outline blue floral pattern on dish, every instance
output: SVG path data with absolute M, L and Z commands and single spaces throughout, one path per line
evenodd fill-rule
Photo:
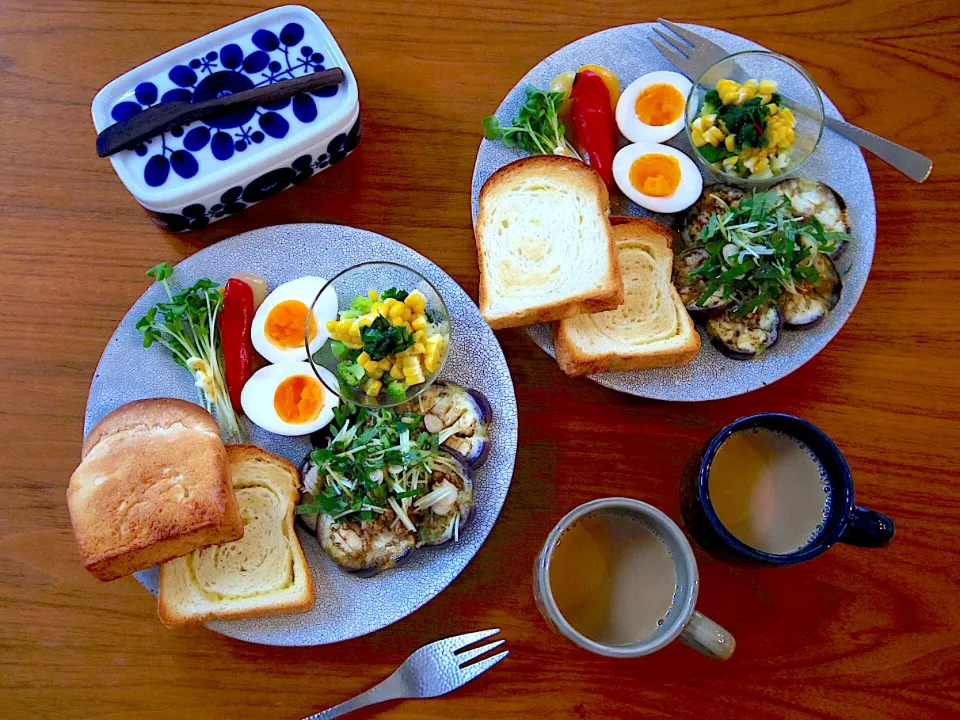
M 230 43 L 171 68 L 166 74 L 171 86 L 162 92 L 154 82 L 142 82 L 135 88 L 133 98 L 120 101 L 111 108 L 113 121 L 122 121 L 161 101 L 199 102 L 324 70 L 325 56 L 304 42 L 305 32 L 299 23 L 289 22 L 277 33 L 267 29 L 258 29 L 250 36 L 254 49 L 245 53 L 237 43 Z M 195 123 L 188 129 L 179 127 L 134 148 L 139 157 L 149 156 L 143 167 L 143 180 L 149 187 L 162 187 L 173 174 L 185 179 L 193 178 L 199 171 L 198 154 L 208 151 L 216 161 L 224 162 L 269 138 L 283 139 L 290 130 L 290 120 L 277 112 L 291 106 L 294 121 L 304 124 L 312 123 L 319 115 L 314 97 L 333 97 L 340 91 L 337 85 L 253 109 L 239 111 Z
M 300 155 L 287 167 L 276 168 L 241 186 L 232 187 L 223 193 L 218 202 L 208 207 L 199 203 L 193 203 L 183 208 L 179 214 L 148 211 L 156 224 L 165 229 L 175 232 L 202 229 L 214 221 L 235 214 L 292 186 L 300 184 L 317 172 L 340 162 L 358 146 L 362 133 L 361 122 L 358 118 L 349 132 L 337 135 L 327 144 L 326 151 L 315 157 L 309 154 Z

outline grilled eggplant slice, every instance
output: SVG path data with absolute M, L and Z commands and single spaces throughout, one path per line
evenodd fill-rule
M 490 450 L 488 432 L 492 414 L 490 403 L 482 393 L 454 384 L 437 381 L 417 398 L 408 409 L 424 414 L 424 425 L 428 431 L 440 434 L 442 445 L 460 453 L 472 467 L 478 468 L 485 462 Z
M 776 344 L 779 339 L 783 322 L 783 315 L 775 305 L 765 305 L 741 317 L 736 317 L 732 309 L 726 311 L 721 315 L 706 322 L 706 328 L 714 346 L 723 354 L 733 359 L 742 360 L 752 359 Z
M 709 257 L 707 250 L 701 247 L 695 247 L 681 252 L 676 258 L 674 263 L 673 282 L 686 308 L 696 321 L 699 317 L 716 315 L 729 303 L 729 299 L 724 299 L 722 290 L 718 290 L 701 305 L 698 301 L 706 289 L 706 283 L 701 277 L 695 277 L 690 281 L 690 274 L 704 263 Z
M 840 232 L 849 233 L 849 218 L 845 201 L 833 188 L 821 182 L 798 178 L 791 178 L 773 186 L 771 190 L 786 196 L 790 201 L 793 212 L 802 217 L 816 217 L 827 232 Z M 831 259 L 838 259 L 849 244 L 844 240 L 829 252 Z
M 300 465 L 301 489 L 300 503 L 305 504 L 313 502 L 315 498 L 313 493 L 317 489 L 318 471 L 318 467 L 311 459 L 311 453 L 308 453 Z M 312 513 L 303 513 L 296 516 L 310 531 L 316 534 L 319 515 Z
M 388 509 L 371 520 L 348 522 L 341 522 L 324 513 L 320 516 L 317 528 L 317 538 L 324 550 L 336 564 L 348 571 L 370 576 L 399 564 L 416 546 L 416 536 L 401 523 L 392 509 Z
M 827 255 L 819 254 L 814 263 L 820 276 L 816 283 L 803 283 L 798 289 L 798 293 L 786 292 L 782 297 L 782 307 L 786 329 L 804 330 L 811 328 L 821 321 L 838 303 L 842 289 L 842 281 L 834 263 Z
M 414 512 L 423 512 L 418 522 L 417 547 L 441 545 L 458 536 L 472 516 L 473 504 L 473 473 L 468 462 L 459 453 L 445 449 L 458 463 L 462 472 L 434 472 L 431 476 L 430 493 L 421 497 L 413 505 Z
M 721 184 L 712 184 L 704 187 L 701 196 L 688 211 L 684 219 L 681 229 L 681 236 L 687 248 L 702 244 L 698 239 L 699 233 L 708 223 L 711 214 L 722 213 L 725 209 L 723 203 L 732 206 L 738 204 L 745 194 L 743 189 L 731 185 Z

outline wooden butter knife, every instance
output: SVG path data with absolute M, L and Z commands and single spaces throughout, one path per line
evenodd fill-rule
M 123 150 L 132 149 L 141 143 L 174 128 L 202 119 L 285 100 L 296 95 L 343 83 L 346 77 L 340 68 L 330 68 L 319 72 L 258 87 L 198 103 L 186 101 L 163 101 L 131 117 L 105 128 L 96 139 L 97 152 L 100 157 L 107 157 Z

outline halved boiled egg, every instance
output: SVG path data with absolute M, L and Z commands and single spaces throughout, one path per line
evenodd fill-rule
M 251 337 L 255 350 L 272 363 L 306 360 L 305 330 L 309 324 L 309 350 L 311 355 L 319 349 L 329 336 L 326 329 L 326 322 L 337 317 L 338 302 L 335 288 L 329 287 L 318 300 L 312 316 L 309 311 L 314 300 L 327 283 L 325 279 L 313 276 L 306 276 L 280 285 L 268 295 L 256 312 L 252 323 Z
M 673 147 L 649 143 L 636 143 L 624 147 L 616 155 L 613 162 L 613 174 L 618 187 L 627 197 L 648 210 L 661 213 L 673 213 L 687 208 L 695 203 L 701 194 L 703 183 L 702 175 L 693 160 Z
M 271 433 L 287 436 L 307 435 L 324 427 L 334 418 L 333 409 L 339 405 L 339 398 L 319 381 L 308 362 L 284 362 L 265 366 L 252 375 L 244 386 L 241 395 L 241 404 L 244 414 L 255 424 Z M 317 367 L 325 382 L 334 387 L 339 387 L 333 374 L 321 367 Z
M 657 71 L 642 76 L 629 85 L 621 95 L 616 108 L 616 119 L 620 132 L 633 143 L 646 142 L 661 143 L 673 137 L 684 127 L 686 99 L 692 88 L 692 82 L 678 73 L 667 71 Z

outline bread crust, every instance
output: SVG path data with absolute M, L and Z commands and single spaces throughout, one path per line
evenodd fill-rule
M 596 172 L 577 159 L 555 155 L 537 155 L 519 159 L 498 169 L 484 184 L 479 195 L 479 211 L 476 222 L 475 235 L 480 273 L 479 306 L 482 315 L 492 329 L 502 329 L 554 321 L 585 313 L 595 313 L 617 308 L 624 302 L 624 287 L 619 268 L 618 255 L 609 224 L 604 216 L 607 238 L 609 272 L 601 281 L 597 288 L 549 305 L 539 305 L 503 314 L 494 314 L 490 308 L 490 296 L 487 277 L 487 255 L 482 236 L 485 227 L 488 196 L 501 185 L 528 174 L 573 173 L 579 182 L 587 183 L 596 192 L 601 213 L 605 213 L 609 206 L 609 193 L 605 184 Z
M 134 401 L 115 410 L 94 427 L 83 446 L 82 460 L 70 479 L 67 494 L 70 517 L 84 567 L 100 580 L 111 581 L 207 546 L 242 538 L 243 526 L 231 480 L 228 459 L 215 419 L 201 407 L 181 400 L 162 398 Z
M 214 619 L 236 620 L 309 611 L 315 606 L 315 592 L 313 579 L 303 550 L 296 535 L 294 524 L 300 486 L 300 477 L 298 468 L 284 458 L 272 454 L 254 445 L 235 444 L 226 446 L 226 452 L 231 467 L 250 461 L 270 463 L 282 469 L 287 475 L 292 487 L 287 509 L 283 521 L 290 543 L 294 573 L 302 573 L 306 580 L 302 593 L 283 602 L 274 602 L 267 606 L 239 609 L 226 606 L 211 606 L 203 612 L 186 612 L 170 599 L 168 592 L 172 569 L 168 563 L 161 566 L 158 600 L 158 617 L 167 627 L 184 627 L 200 625 Z
M 696 356 L 701 346 L 700 337 L 671 280 L 669 285 L 674 304 L 683 311 L 680 315 L 686 340 L 682 346 L 660 348 L 628 355 L 622 355 L 616 352 L 594 353 L 585 350 L 577 343 L 569 324 L 561 321 L 553 324 L 553 336 L 557 362 L 563 372 L 569 376 L 576 377 L 610 371 L 621 372 L 652 369 L 686 364 Z M 614 235 L 628 234 L 632 236 L 647 234 L 653 240 L 661 242 L 668 248 L 672 248 L 674 236 L 670 230 L 656 221 L 644 218 L 614 218 Z M 668 278 L 672 276 L 672 264 L 667 270 Z

